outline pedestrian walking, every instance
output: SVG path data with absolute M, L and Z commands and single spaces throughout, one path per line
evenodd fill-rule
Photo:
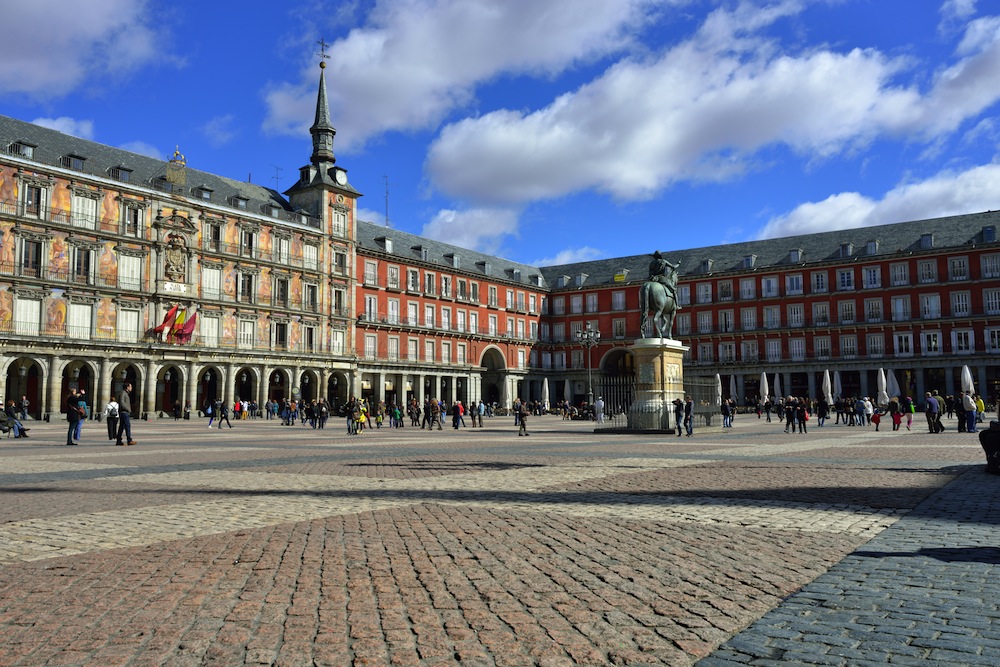
M 76 392 L 71 389 L 67 395 L 64 405 L 64 409 L 68 424 L 67 439 L 66 446 L 73 446 L 78 444 L 74 439 L 78 421 L 79 423 L 80 417 L 78 399 Z
M 113 396 L 105 406 L 103 414 L 107 427 L 108 437 L 109 441 L 115 439 L 119 420 L 119 405 Z
M 132 411 L 130 394 L 132 390 L 132 384 L 126 381 L 122 389 L 117 396 L 117 401 L 119 405 L 119 423 L 116 435 L 116 446 L 131 446 L 137 444 L 133 439 L 131 431 L 131 415 Z M 123 441 L 123 434 L 127 438 Z

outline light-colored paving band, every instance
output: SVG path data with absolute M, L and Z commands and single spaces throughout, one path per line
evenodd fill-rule
M 426 502 L 471 506 L 507 511 L 556 513 L 575 516 L 656 522 L 680 522 L 755 527 L 799 531 L 875 535 L 905 513 L 852 506 L 775 502 L 764 503 L 712 498 L 700 500 L 613 493 L 587 494 L 584 502 L 578 493 L 545 489 L 580 481 L 668 467 L 679 467 L 707 463 L 712 459 L 681 460 L 629 458 L 576 462 L 566 465 L 532 467 L 401 480 L 360 477 L 212 470 L 140 474 L 115 476 L 114 483 L 128 482 L 153 487 L 193 490 L 212 489 L 248 494 L 233 498 L 108 511 L 10 523 L 0 527 L 0 563 L 31 561 L 121 547 L 137 547 L 165 541 L 378 510 Z M 528 500 L 516 495 L 535 492 L 541 497 Z M 25 466 L 40 462 L 22 461 Z

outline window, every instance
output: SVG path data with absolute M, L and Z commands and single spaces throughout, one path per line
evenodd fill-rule
M 923 349 L 923 353 L 926 355 L 941 355 L 941 336 L 940 332 L 924 332 L 921 334 Z
M 584 368 L 584 354 L 582 350 L 572 350 L 571 353 L 570 364 L 571 362 L 571 368 L 576 369 L 580 369 Z
M 344 354 L 346 350 L 345 333 L 343 330 L 335 330 L 331 332 L 331 352 L 340 355 Z
M 144 210 L 141 206 L 136 204 L 127 203 L 122 206 L 122 233 L 127 236 L 134 237 L 141 237 L 143 232 Z M 216 246 L 213 250 L 218 251 L 218 244 L 221 237 L 221 230 L 215 225 L 209 225 L 209 233 L 206 237 L 211 239 L 210 232 L 211 228 L 215 227 L 216 233 Z
M 514 291 L 510 289 L 506 290 L 506 294 L 505 309 L 513 309 L 515 306 Z M 578 295 L 573 297 L 575 299 L 581 299 L 581 305 L 582 303 L 582 298 Z M 581 310 L 573 312 L 582 312 L 582 304 L 581 306 Z
M 387 323 L 396 325 L 400 323 L 400 303 L 398 299 L 389 299 L 387 303 Z
M 310 312 L 318 312 L 319 308 L 319 288 L 318 284 L 308 283 L 303 284 L 303 309 Z
M 365 309 L 364 307 L 364 319 L 370 322 L 378 322 L 378 298 L 374 295 L 366 295 L 364 298 Z
M 21 141 L 17 141 L 10 144 L 7 152 L 12 155 L 26 158 L 33 159 L 35 145 L 29 144 Z
M 27 299 L 15 296 L 13 329 L 15 334 L 23 336 L 38 336 L 40 331 L 41 313 L 41 308 L 42 302 L 38 299 Z
M 676 317 L 675 322 L 677 329 L 678 335 L 689 335 L 691 332 L 691 321 L 690 314 L 686 313 L 679 313 Z
M 242 229 L 240 233 L 240 244 L 239 255 L 247 257 L 256 257 L 257 236 L 256 231 L 249 229 Z
M 936 262 L 933 260 L 918 261 L 918 282 L 923 284 L 928 283 L 932 283 L 937 281 L 937 269 Z
M 789 355 L 792 361 L 801 361 L 805 360 L 806 354 L 806 346 L 804 338 L 794 338 L 789 340 Z
M 245 303 L 254 303 L 256 292 L 256 276 L 248 272 L 243 272 L 238 275 L 237 288 L 237 301 Z
M 78 171 L 83 171 L 86 158 L 74 155 L 65 155 L 60 157 L 60 166 Z
M 865 311 L 865 316 L 866 322 L 873 323 L 881 322 L 883 318 L 882 309 L 883 303 L 881 298 L 875 298 L 871 299 L 866 299 L 864 303 Z
M 317 327 L 313 326 L 303 325 L 302 329 L 303 333 L 301 344 L 302 344 L 302 351 L 311 352 L 317 351 L 317 344 L 318 340 L 317 331 Z
M 441 342 L 441 361 L 445 363 L 452 363 L 452 348 L 451 343 L 447 342 Z
M 564 370 L 566 367 L 566 363 L 565 352 L 556 352 L 554 356 L 554 366 L 556 370 Z
M 878 253 L 879 248 L 879 244 L 878 240 L 871 240 L 866 242 L 866 255 L 874 255 Z
M 900 296 L 892 297 L 891 301 L 892 319 L 894 321 L 905 321 L 910 319 L 911 315 L 911 309 L 910 296 Z
M 419 341 L 415 338 L 409 338 L 407 342 L 407 360 L 414 361 L 419 361 Z
M 461 332 L 465 332 L 467 329 L 467 312 L 459 309 L 456 313 L 456 327 L 457 331 Z
M 801 327 L 805 325 L 804 314 L 804 308 L 802 304 L 792 304 L 787 306 L 788 327 Z
M 613 338 L 619 340 L 624 339 L 626 334 L 625 323 L 625 319 L 613 319 Z
M 558 297 L 553 299 L 552 303 L 554 315 L 565 315 L 565 301 L 563 297 Z
M 465 364 L 467 360 L 466 354 L 467 352 L 466 344 L 462 343 L 456 344 L 456 362 L 460 364 Z
M 537 295 L 533 294 L 529 294 L 529 313 L 533 314 L 537 314 L 538 310 L 537 309 Z
M 142 258 L 137 256 L 120 254 L 118 257 L 118 288 L 125 290 L 140 290 L 142 287 L 141 272 Z
M 291 242 L 289 238 L 283 237 L 276 237 L 274 244 L 274 257 L 275 261 L 283 265 L 288 265 L 289 263 Z
M 431 305 L 425 304 L 424 309 L 424 326 L 433 328 L 435 325 L 435 306 Z
M 712 302 L 712 285 L 709 283 L 701 283 L 697 285 L 697 303 L 702 304 L 707 304 Z
M 139 331 L 140 311 L 136 309 L 123 309 L 118 312 L 117 331 L 117 337 L 120 342 L 127 342 L 134 343 L 139 341 Z M 206 317 L 200 319 L 200 325 L 202 329 L 204 344 L 208 345 L 217 346 L 218 342 L 218 318 L 212 318 Z M 205 340 L 204 333 L 209 320 L 214 321 L 216 327 L 215 334 L 215 339 L 210 343 Z
M 198 325 L 201 330 L 201 344 L 207 347 L 219 347 L 219 317 L 206 315 L 206 316 L 198 318 Z
M 892 286 L 905 286 L 909 285 L 909 265 L 905 263 L 899 263 L 890 265 L 890 276 Z
M 388 361 L 396 362 L 399 361 L 400 341 L 398 337 L 393 336 L 393 337 L 388 338 L 388 342 L 387 357 Z
M 498 287 L 491 285 L 488 288 L 488 306 L 495 307 L 499 307 L 498 296 Z M 558 314 L 562 314 L 561 312 Z
M 941 312 L 940 295 L 936 294 L 920 295 L 921 319 L 937 319 L 941 317 Z
M 975 352 L 974 337 L 974 332 L 970 330 L 956 330 L 952 332 L 952 348 L 955 354 L 971 354 Z
M 968 259 L 964 257 L 949 258 L 949 278 L 953 281 L 963 281 L 969 279 L 969 274 Z
M 712 351 L 713 347 L 711 343 L 700 343 L 698 346 L 698 362 L 704 364 L 713 362 L 713 353 Z
M 1000 278 L 1000 254 L 994 254 L 992 255 L 986 255 L 982 256 L 981 261 L 982 278 Z
M 376 335 L 369 334 L 364 336 L 364 355 L 366 359 L 373 360 L 377 358 L 378 345 Z
M 690 285 L 681 285 L 677 287 L 678 302 L 679 300 L 680 305 L 689 305 L 691 302 L 690 289 Z
M 518 319 L 516 325 L 516 338 L 523 340 L 525 337 L 525 321 L 522 319 Z
M 741 310 L 741 325 L 743 331 L 754 331 L 757 327 L 757 312 L 755 308 L 745 308 Z
M 987 351 L 994 352 L 1000 352 L 1000 328 L 985 329 L 985 336 Z
M 718 284 L 718 293 L 720 301 L 729 301 L 733 300 L 733 283 L 730 281 L 725 281 Z
M 855 307 L 855 301 L 842 301 L 838 303 L 839 324 L 853 324 L 856 318 Z
M 765 342 L 767 361 L 772 362 L 780 361 L 782 357 L 782 348 L 781 341 L 772 339 Z
M 570 297 L 570 310 L 571 314 L 583 314 L 583 299 L 582 295 L 574 295 Z
M 377 275 L 377 266 L 376 262 L 370 261 L 366 261 L 364 271 L 364 284 L 368 286 L 378 286 Z
M 419 323 L 419 307 L 417 302 L 412 302 L 407 302 L 407 323 L 411 326 L 417 326 Z
M 72 249 L 70 281 L 81 284 L 93 284 L 94 271 L 93 261 L 94 251 L 89 248 L 76 247 Z
M 498 319 L 496 315 L 489 315 L 488 320 L 488 334 L 492 336 L 496 336 L 499 334 Z M 556 340 L 560 342 L 564 340 L 564 324 L 555 324 L 555 332 L 557 336 Z
M 45 200 L 46 190 L 38 185 L 28 183 L 23 189 L 22 214 L 27 217 L 37 218 L 41 218 L 45 217 L 46 209 L 45 211 L 46 204 Z
M 746 300 L 751 300 L 756 298 L 756 288 L 754 279 L 750 278 L 746 278 L 740 280 L 740 298 Z
M 734 312 L 731 310 L 719 311 L 719 328 L 721 332 L 726 333 L 735 331 L 735 325 Z
M 470 300 L 474 303 L 479 303 L 480 300 L 479 295 L 479 284 L 475 282 L 470 282 L 469 286 L 470 288 Z
M 97 193 L 89 190 L 76 189 L 73 195 L 73 226 L 85 229 L 97 229 Z
M 894 339 L 895 355 L 898 357 L 908 357 L 913 355 L 913 344 L 912 333 L 894 333 Z
M 741 341 L 741 358 L 743 362 L 757 362 L 759 359 L 758 345 L 757 341 Z
M 829 308 L 829 303 L 813 303 L 813 324 L 816 326 L 828 326 L 830 323 Z
M 842 291 L 849 290 L 853 290 L 855 286 L 854 283 L 854 269 L 841 269 L 837 271 L 838 283 L 838 290 Z
M 970 298 L 969 292 L 953 292 L 951 295 L 951 312 L 953 317 L 966 317 L 971 315 Z
M 781 327 L 780 311 L 778 306 L 768 306 L 763 309 L 764 329 L 776 329 Z
M 347 213 L 344 211 L 335 209 L 332 213 L 331 218 L 332 233 L 336 236 L 343 237 L 347 234 Z
M 588 293 L 586 296 L 586 313 L 596 313 L 598 310 L 598 295 L 595 293 Z
M 814 337 L 813 342 L 815 353 L 817 359 L 829 359 L 831 356 L 831 339 L 827 336 L 823 336 L 821 337 Z
M 884 336 L 883 334 L 868 334 L 866 337 L 866 349 L 868 357 L 875 358 L 883 357 L 885 353 Z
M 825 272 L 813 272 L 811 276 L 812 280 L 812 293 L 825 293 L 829 291 L 828 280 L 828 274 Z
M 287 349 L 289 340 L 288 335 L 288 322 L 274 322 L 272 325 L 272 347 L 279 349 Z
M 468 318 L 469 316 L 469 331 L 473 333 L 482 333 L 479 331 L 478 318 L 478 313 L 474 312 L 470 312 Z
M 440 328 L 443 330 L 451 330 L 451 309 L 446 307 L 442 307 L 441 309 Z
M 238 327 L 238 335 L 237 346 L 241 349 L 252 349 L 254 341 L 255 323 L 253 320 L 240 320 Z
M 723 342 L 719 344 L 719 361 L 722 363 L 735 363 L 736 361 L 735 343 L 731 342 Z
M 407 290 L 413 292 L 419 292 L 419 272 L 414 269 L 408 269 L 407 272 Z
M 1000 315 L 1000 289 L 989 289 L 984 291 L 984 306 L 985 314 L 992 315 Z
M 872 266 L 862 268 L 863 284 L 863 288 L 868 289 L 881 288 L 881 267 L 877 266 Z
M 776 277 L 765 277 L 761 279 L 761 295 L 763 298 L 776 297 L 778 296 L 778 282 Z
M 435 344 L 433 340 L 425 340 L 424 349 L 424 360 L 430 362 L 435 361 Z
M 452 277 L 443 275 L 441 277 L 441 296 L 448 298 L 452 298 Z
M 274 278 L 273 297 L 273 301 L 274 305 L 287 308 L 289 304 L 289 282 L 288 278 L 279 276 Z
M 840 353 L 841 358 L 852 359 L 857 357 L 857 339 L 856 335 L 843 335 L 840 339 Z
M 697 314 L 698 328 L 698 333 L 712 333 L 712 312 L 701 312 Z
M 789 275 L 786 275 L 786 295 L 799 295 L 803 293 L 803 283 L 801 274 L 793 274 Z
M 345 316 L 348 314 L 346 305 L 347 301 L 345 290 L 336 288 L 332 290 L 333 302 L 333 307 L 332 311 L 334 315 Z

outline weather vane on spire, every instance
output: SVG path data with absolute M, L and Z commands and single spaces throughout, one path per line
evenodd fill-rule
M 323 59 L 330 59 L 330 56 L 326 54 L 327 47 L 332 45 L 325 42 L 326 41 L 322 38 L 316 43 L 321 47 L 321 52 L 317 55 Z M 326 63 L 321 60 L 320 64 L 321 68 L 325 68 Z

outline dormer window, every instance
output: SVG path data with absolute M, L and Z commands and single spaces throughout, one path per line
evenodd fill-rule
M 840 246 L 840 258 L 847 258 L 853 256 L 853 243 L 842 243 Z
M 7 151 L 9 154 L 26 158 L 33 160 L 35 145 L 21 141 L 17 141 L 10 144 Z
M 752 254 L 744 256 L 743 263 L 743 269 L 751 269 L 755 267 L 757 256 Z
M 213 191 L 206 186 L 202 186 L 195 189 L 195 195 L 200 199 L 207 201 L 211 201 Z
M 869 240 L 866 244 L 866 255 L 870 256 L 878 254 L 879 246 L 878 240 Z
M 586 281 L 588 277 L 588 274 L 583 274 L 581 273 L 576 276 L 574 280 L 577 287 L 583 286 Z
M 76 155 L 71 154 L 60 157 L 60 164 L 62 167 L 78 171 L 83 171 L 86 158 Z
M 513 281 L 517 282 L 521 282 L 522 274 L 521 269 L 513 269 L 511 273 Z
M 248 206 L 248 199 L 243 197 L 234 196 L 231 201 L 232 205 L 236 208 L 240 210 L 247 210 Z
M 987 226 L 983 228 L 983 242 L 988 243 L 996 242 L 996 226 Z
M 802 258 L 802 249 L 792 249 L 789 254 L 789 261 L 792 263 L 797 263 L 801 262 Z
M 375 241 L 382 246 L 383 250 L 387 253 L 393 253 L 393 242 L 391 238 L 383 236 L 375 238 Z
M 411 246 L 411 248 L 415 253 L 417 257 L 424 261 L 427 261 L 429 256 L 429 252 L 427 248 L 421 245 Z
M 491 270 L 491 266 L 489 262 L 482 261 L 475 264 L 479 267 L 484 275 L 490 275 Z
M 565 287 L 569 286 L 571 281 L 571 276 L 559 276 L 557 283 L 559 287 Z
M 279 218 L 282 208 L 275 206 L 269 206 L 267 210 L 268 214 L 273 218 Z
M 707 273 L 712 272 L 714 264 L 714 259 L 707 259 L 703 261 L 701 267 L 702 272 Z
M 452 268 L 460 268 L 459 256 L 453 253 L 449 253 L 444 256 L 449 262 Z
M 109 176 L 113 179 L 126 183 L 131 182 L 132 170 L 122 166 L 109 168 Z
M 926 250 L 933 249 L 934 243 L 933 233 L 927 233 L 921 235 L 920 240 L 920 249 Z
M 543 287 L 543 278 L 541 274 L 533 274 L 531 277 L 532 284 L 538 287 Z

